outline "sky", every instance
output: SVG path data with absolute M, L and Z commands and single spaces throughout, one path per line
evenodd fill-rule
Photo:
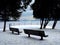
M 34 0 L 32 0 L 32 1 L 28 6 L 26 10 L 27 11 L 23 11 L 21 17 L 20 16 L 19 20 L 36 20 L 33 18 L 33 11 L 30 6 L 31 5 L 36 1 Z M 30 19 L 28 19 L 28 18 L 29 18 Z

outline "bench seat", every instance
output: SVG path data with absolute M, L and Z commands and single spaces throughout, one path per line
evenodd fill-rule
M 10 31 L 12 31 L 12 35 L 14 32 L 17 32 L 19 36 L 20 32 L 21 33 L 18 28 L 12 28 L 11 26 Z

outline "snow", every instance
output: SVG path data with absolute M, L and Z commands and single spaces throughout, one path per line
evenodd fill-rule
M 48 24 L 46 29 L 42 29 L 44 30 L 46 35 L 47 35 L 49 36 L 45 38 L 44 36 L 44 40 L 40 40 L 40 36 L 31 35 L 30 39 L 29 37 L 28 39 L 28 35 L 24 33 L 24 30 L 22 29 L 31 28 L 37 29 L 41 30 L 39 29 L 40 25 L 20 25 L 22 24 L 18 25 L 20 24 L 17 25 L 18 22 L 12 22 L 8 23 L 10 22 L 7 22 L 7 27 L 6 25 L 7 29 L 6 27 L 6 32 L 3 32 L 2 29 L 4 23 L 2 22 L 0 22 L 0 26 L 1 24 L 0 29 L 0 45 L 60 45 L 60 28 L 59 30 L 60 25 L 60 21 L 57 22 L 55 29 L 52 29 L 49 27 L 53 25 L 50 25 L 54 22 L 50 21 Z M 20 35 L 12 34 L 11 30 L 10 32 L 8 25 L 9 26 L 10 23 L 12 23 L 14 24 L 11 26 L 11 27 L 15 28 L 19 28 L 19 31 L 23 31 L 22 32 Z M 17 24 L 15 24 L 13 23 L 15 23 Z
M 54 21 L 50 21 L 46 27 L 47 28 L 52 28 Z
M 31 36 L 32 37 L 28 38 L 27 34 L 23 33 L 25 32 L 23 30 L 22 33 L 20 35 L 12 34 L 12 32 L 6 30 L 6 32 L 2 32 L 2 30 L 0 30 L 0 45 L 60 45 L 60 30 L 55 30 L 57 29 L 53 30 L 49 29 L 43 29 L 45 30 L 45 34 L 47 34 L 49 36 L 45 38 L 44 36 L 44 40 L 40 40 L 40 36 L 31 35 Z

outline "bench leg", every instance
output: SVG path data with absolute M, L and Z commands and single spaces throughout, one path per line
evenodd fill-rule
M 18 34 L 19 36 L 19 31 Z
M 12 31 L 12 35 L 14 32 L 15 31 Z
M 44 40 L 43 39 L 42 35 L 40 40 Z
M 30 34 L 28 34 L 28 37 L 30 37 Z

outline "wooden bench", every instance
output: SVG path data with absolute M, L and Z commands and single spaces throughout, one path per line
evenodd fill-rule
M 46 33 L 43 31 L 31 29 L 24 29 L 24 33 L 29 35 L 28 36 L 29 38 L 31 34 L 34 35 L 41 36 L 41 39 L 39 40 L 43 40 L 43 37 L 47 37 L 49 36 L 44 34 Z
M 9 28 L 11 32 L 12 30 L 12 34 L 15 32 L 17 32 L 19 36 L 20 32 L 21 33 L 23 32 L 19 31 L 19 29 L 14 27 L 10 27 L 13 25 L 9 24 Z
M 11 30 L 13 35 L 14 32 L 17 32 L 19 36 L 19 32 L 20 33 L 18 28 L 10 28 L 10 32 Z

